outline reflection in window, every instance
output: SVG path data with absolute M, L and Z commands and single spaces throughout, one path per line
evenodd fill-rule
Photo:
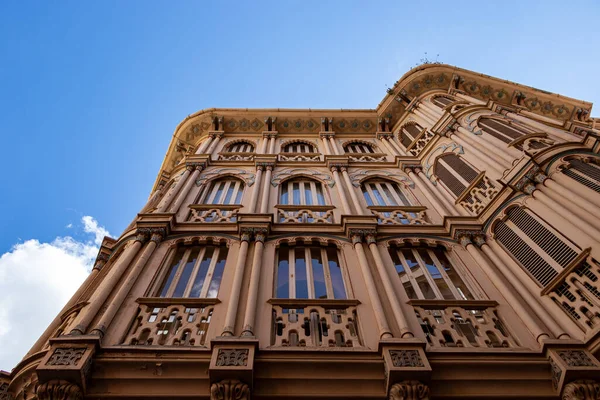
M 470 291 L 459 276 L 447 257 L 445 250 L 441 248 L 419 247 L 391 247 L 390 255 L 394 263 L 399 277 L 409 298 L 414 299 L 449 299 L 461 300 L 474 299 Z
M 299 245 L 293 246 L 282 245 L 278 250 L 278 257 L 275 284 L 275 294 L 277 298 L 293 298 L 346 299 L 346 293 L 343 276 L 338 257 L 337 249 L 333 247 Z
M 181 246 L 175 252 L 169 263 L 169 269 L 166 277 L 159 291 L 159 297 L 216 298 L 223 274 L 227 255 L 227 247 L 223 245 L 219 246 L 209 245 L 197 245 L 195 246 Z
M 228 152 L 254 152 L 254 147 L 251 143 L 247 142 L 238 142 L 233 144 L 228 147 Z
M 221 204 L 226 205 L 241 204 L 244 187 L 244 183 L 242 180 L 234 178 L 227 178 L 223 179 L 215 180 L 200 193 L 199 202 L 201 204 Z

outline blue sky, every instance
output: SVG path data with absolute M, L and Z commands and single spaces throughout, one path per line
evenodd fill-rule
M 38 250 L 46 244 L 67 251 L 60 239 L 69 238 L 84 246 L 97 246 L 96 234 L 104 229 L 117 237 L 145 203 L 176 125 L 191 112 L 212 107 L 374 108 L 390 86 L 424 56 L 472 70 L 600 104 L 599 54 L 600 34 L 600 4 L 596 1 L 457 1 L 453 2 L 347 1 L 221 2 L 218 6 L 202 1 L 110 1 L 0 2 L 0 189 L 0 274 L 21 269 L 16 253 L 35 241 Z M 0 356 L 0 368 L 9 369 L 14 358 Z M 86 248 L 78 254 L 89 269 Z M 15 313 L 6 305 L 4 314 Z M 52 270 L 48 262 L 39 266 Z M 591 115 L 600 116 L 596 107 Z

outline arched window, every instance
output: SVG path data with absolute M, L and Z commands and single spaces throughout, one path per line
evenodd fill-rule
M 306 142 L 292 142 L 294 143 L 289 143 L 284 146 L 283 151 L 283 152 L 290 153 L 315 153 L 316 151 L 315 147 L 311 144 Z
M 181 246 L 171 251 L 167 259 L 168 268 L 163 281 L 157 292 L 157 297 L 167 297 L 212 298 L 216 298 L 224 271 L 228 250 L 225 245 L 196 245 L 192 246 Z
M 443 184 L 458 198 L 463 192 L 478 176 L 478 171 L 465 162 L 462 158 L 454 154 L 447 154 L 437 158 L 434 168 L 434 173 Z
M 235 178 L 229 177 L 227 178 L 219 179 L 211 182 L 200 194 L 198 203 L 203 204 L 217 204 L 226 205 L 241 204 L 244 188 L 244 183 L 242 180 Z
M 237 142 L 232 144 L 228 146 L 227 152 L 237 152 L 250 153 L 254 152 L 254 145 L 249 142 L 241 141 L 243 142 Z
M 326 201 L 322 184 L 318 181 L 306 178 L 298 178 L 285 181 L 281 184 L 279 205 L 326 205 Z
M 423 129 L 420 125 L 416 124 L 407 124 L 402 127 L 399 132 L 401 143 L 406 147 L 410 146 L 410 144 L 414 142 L 415 139 L 419 136 Z
M 409 298 L 414 299 L 463 300 L 473 299 L 471 292 L 460 277 L 447 256 L 444 248 L 421 247 L 390 247 L 389 252 L 399 277 Z
M 400 187 L 400 185 L 396 182 L 379 179 L 371 179 L 361 184 L 363 195 L 368 206 L 408 206 L 412 205 L 408 197 Z
M 494 229 L 495 238 L 541 286 L 545 286 L 553 280 L 563 269 L 571 264 L 578 256 L 580 250 L 561 235 L 530 210 L 519 207 L 513 207 L 507 213 L 508 219 L 497 223 Z
M 333 246 L 324 246 L 309 244 L 292 246 L 283 245 L 277 249 L 277 264 L 275 282 L 275 298 L 316 299 L 346 299 L 347 295 L 337 249 Z
M 600 193 L 600 166 L 592 162 L 587 162 L 577 159 L 572 159 L 568 161 L 569 165 L 569 168 L 563 170 L 563 174 L 599 193 Z
M 432 103 L 439 107 L 443 109 L 444 108 L 455 101 L 455 100 L 448 97 L 443 96 L 439 96 L 432 99 Z
M 373 146 L 370 144 L 362 142 L 350 142 L 344 146 L 344 151 L 347 153 L 375 153 Z
M 521 128 L 519 128 L 513 125 L 509 125 L 507 122 L 495 119 L 488 118 L 482 117 L 478 122 L 478 126 L 482 128 L 483 131 L 500 140 L 506 143 L 509 143 L 520 138 L 528 133 Z

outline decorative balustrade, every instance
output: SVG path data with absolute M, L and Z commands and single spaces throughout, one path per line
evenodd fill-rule
M 387 158 L 385 154 L 381 153 L 351 153 L 347 155 L 350 162 L 386 162 Z
M 188 218 L 188 222 L 205 222 L 209 223 L 228 222 L 236 222 L 238 212 L 242 205 L 230 205 L 208 204 L 197 204 L 188 206 L 191 210 Z
M 379 224 L 408 225 L 428 224 L 430 223 L 425 211 L 427 207 L 419 206 L 369 206 L 367 207 L 375 217 L 376 216 Z
M 296 161 L 303 162 L 320 161 L 320 153 L 297 153 L 288 152 L 284 153 L 279 153 L 279 161 Z
M 414 156 L 418 156 L 435 135 L 430 131 L 423 129 L 419 135 L 415 139 L 407 148 L 407 150 L 410 154 Z
M 587 257 L 589 253 L 589 249 L 585 249 L 581 254 L 573 263 L 573 267 L 567 266 L 542 292 L 543 295 L 547 295 L 555 301 L 586 333 L 596 330 L 600 325 L 600 286 L 598 280 L 600 276 L 600 265 L 593 259 Z
M 322 205 L 276 205 L 278 220 L 281 223 L 333 223 L 333 212 L 334 206 Z
M 514 348 L 520 346 L 510 334 L 498 315 L 496 301 L 426 300 L 410 300 L 430 347 L 449 347 Z
M 218 160 L 225 161 L 251 161 L 253 160 L 255 155 L 254 153 L 242 152 L 223 152 L 218 154 Z
M 276 347 L 305 347 L 309 348 L 352 347 L 362 347 L 358 331 L 356 306 L 360 303 L 356 300 L 291 299 L 272 299 L 268 301 L 273 305 L 273 314 L 271 346 Z
M 491 201 L 497 196 L 500 191 L 492 182 L 489 178 L 484 175 L 482 171 L 478 176 L 464 192 L 457 198 L 456 203 L 464 207 L 468 211 L 475 215 L 477 215 L 482 212 Z
M 123 342 L 128 345 L 165 346 L 187 346 L 206 347 L 207 341 L 207 333 L 215 304 L 219 303 L 217 299 L 162 298 L 161 298 L 141 298 L 136 301 L 140 304 L 138 314 L 134 320 L 131 328 Z

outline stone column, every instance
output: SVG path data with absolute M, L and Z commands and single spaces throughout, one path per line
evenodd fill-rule
M 412 169 L 413 167 L 408 167 L 404 169 L 407 174 L 416 185 L 431 202 L 435 206 L 436 210 L 442 217 L 450 215 L 450 212 L 442 205 L 438 199 L 427 187 L 415 174 Z M 414 169 L 419 169 L 418 167 Z
M 427 114 L 418 109 L 414 109 L 413 112 L 416 115 L 422 118 L 423 121 L 425 121 L 427 126 L 434 126 L 437 121 Z
M 575 193 L 584 199 L 600 208 L 600 195 L 584 185 L 565 175 L 560 171 L 556 171 L 551 175 L 551 179 L 552 179 L 567 189 Z
M 354 208 L 359 215 L 364 215 L 363 208 L 355 191 L 350 179 L 349 175 L 347 171 L 347 167 L 340 167 L 346 186 L 354 205 Z
M 506 253 L 501 255 L 497 254 L 486 242 L 486 238 L 482 235 L 474 238 L 475 243 L 479 248 L 492 262 L 496 268 L 511 284 L 539 318 L 543 320 L 554 336 L 560 339 L 569 339 L 570 337 L 561 326 L 558 325 L 553 317 L 540 303 L 540 299 L 529 291 L 528 289 L 514 273 L 512 270 L 512 263 L 507 260 L 508 256 Z
M 117 291 L 115 295 L 111 300 L 102 316 L 90 333 L 97 334 L 102 337 L 106 332 L 107 328 L 122 305 L 124 300 L 131 290 L 158 244 L 166 236 L 166 230 L 163 228 L 151 229 L 147 232 L 151 235 L 150 241 L 146 244 L 142 253 Z
M 510 167 L 515 158 L 519 158 L 523 155 L 520 151 L 518 155 L 511 154 L 509 149 L 506 143 L 502 146 L 493 142 L 494 141 L 488 140 L 483 134 L 475 135 L 460 125 L 456 125 L 456 130 L 462 135 L 473 138 L 480 145 L 486 149 L 488 154 L 505 167 Z
M 384 286 L 385 292 L 390 302 L 394 316 L 400 330 L 400 337 L 405 338 L 410 338 L 414 337 L 406 318 L 403 312 L 399 301 L 396 292 L 393 287 L 391 278 L 390 277 L 383 261 L 376 242 L 376 237 L 374 233 L 369 233 L 366 235 L 366 239 L 376 264 L 379 276 Z
M 230 297 L 225 319 L 225 324 L 221 336 L 234 336 L 235 326 L 240 293 L 242 288 L 243 278 L 249 242 L 252 234 L 252 228 L 241 228 L 240 242 L 240 247 L 235 268 Z
M 390 143 L 389 136 L 390 134 L 378 134 L 379 145 L 382 149 L 383 150 L 387 150 L 388 153 L 393 156 L 400 155 L 397 148 Z
M 441 110 L 440 108 L 439 112 L 435 112 L 423 105 L 425 104 L 420 102 L 414 112 L 419 111 L 428 116 L 431 120 L 436 122 L 440 119 L 442 114 Z
M 329 155 L 333 154 L 331 149 L 329 145 L 329 137 L 333 135 L 332 133 L 322 132 L 321 131 L 319 135 L 323 144 L 324 154 Z
M 274 154 L 275 152 L 275 147 L 277 134 L 270 134 L 269 137 L 269 154 Z
M 207 154 L 212 155 L 212 154 L 214 151 L 221 138 L 223 137 L 223 133 L 213 133 L 211 134 L 212 140 L 206 152 Z
M 336 155 L 340 155 L 341 154 L 339 149 L 338 148 L 337 144 L 334 139 L 333 135 L 330 135 L 329 138 L 330 144 L 334 154 Z
M 457 232 L 457 236 L 460 242 L 494 284 L 506 299 L 510 305 L 519 316 L 534 336 L 537 342 L 541 344 L 544 338 L 550 338 L 549 333 L 545 329 L 541 327 L 535 319 L 531 317 L 530 313 L 524 306 L 521 300 L 517 298 L 512 288 L 507 285 L 492 265 L 484 255 L 473 243 L 471 239 L 473 233 L 467 232 Z M 485 241 L 483 232 L 475 232 L 475 238 L 480 244 Z
M 208 146 L 210 146 L 211 143 L 214 137 L 209 135 L 209 138 L 207 139 L 200 145 L 195 154 L 204 154 L 204 152 Z
M 160 202 L 156 211 L 158 213 L 162 213 L 166 211 L 172 200 L 179 192 L 184 184 L 187 182 L 187 179 L 192 171 L 196 168 L 191 164 L 186 166 L 186 169 L 175 185 L 173 189 L 168 192 L 164 198 Z
M 89 325 L 95 317 L 100 309 L 104 304 L 113 289 L 120 280 L 123 274 L 142 246 L 147 241 L 149 236 L 147 230 L 143 229 L 138 229 L 138 233 L 133 243 L 129 244 L 112 267 L 110 271 L 93 293 L 89 300 L 89 304 L 84 308 L 80 312 L 73 323 L 74 328 L 70 332 L 71 335 L 80 335 L 85 334 Z
M 260 213 L 264 214 L 268 212 L 269 198 L 271 183 L 272 172 L 274 165 L 271 163 L 265 164 L 266 168 L 266 173 L 264 179 L 263 188 L 262 186 L 263 192 L 261 202 Z
M 261 269 L 263 268 L 262 261 L 264 246 L 264 242 L 266 238 L 267 229 L 256 229 L 254 233 L 254 252 L 250 279 L 249 290 L 244 319 L 242 336 L 254 336 L 255 328 L 254 330 L 258 296 L 259 292 L 260 279 Z
M 357 255 L 361 270 L 365 283 L 378 327 L 380 339 L 388 339 L 393 337 L 386 318 L 380 298 L 379 298 L 377 289 L 370 270 L 369 264 L 366 257 L 362 242 L 364 234 L 374 234 L 374 231 L 355 230 L 351 230 L 350 234 L 355 251 Z
M 339 196 L 342 203 L 343 210 L 346 215 L 352 214 L 352 211 L 347 200 L 346 195 L 343 189 L 339 175 L 338 170 L 339 167 L 335 166 L 332 166 L 331 169 L 332 172 L 334 177 L 335 184 L 337 188 Z
M 260 190 L 262 183 L 263 185 L 262 178 L 263 166 L 261 165 L 257 165 L 256 170 L 257 170 L 255 183 L 250 202 L 249 207 L 249 213 L 252 213 L 256 212 L 256 208 L 258 201 L 258 197 Z
M 570 209 L 581 218 L 597 228 L 600 228 L 600 209 L 586 200 L 578 196 L 572 194 L 569 189 L 564 187 L 552 179 L 547 178 L 539 188 L 539 189 L 555 201 L 565 207 Z
M 268 144 L 270 135 L 269 134 L 268 132 L 263 132 L 263 140 L 261 144 L 261 147 L 260 154 L 266 154 Z
M 185 199 L 188 195 L 191 188 L 194 184 L 200 173 L 205 166 L 202 164 L 191 164 L 186 168 L 193 168 L 193 172 L 189 176 L 184 187 L 180 191 L 176 199 L 173 203 L 169 208 L 169 212 L 176 213 L 179 209 Z
M 426 184 L 429 189 L 440 201 L 446 208 L 450 214 L 454 214 L 452 213 L 455 212 L 461 215 L 469 215 L 469 213 L 461 207 L 455 204 L 453 199 L 448 194 L 441 186 L 434 186 L 430 179 L 424 174 L 420 168 L 416 168 L 416 173 L 417 177 Z

